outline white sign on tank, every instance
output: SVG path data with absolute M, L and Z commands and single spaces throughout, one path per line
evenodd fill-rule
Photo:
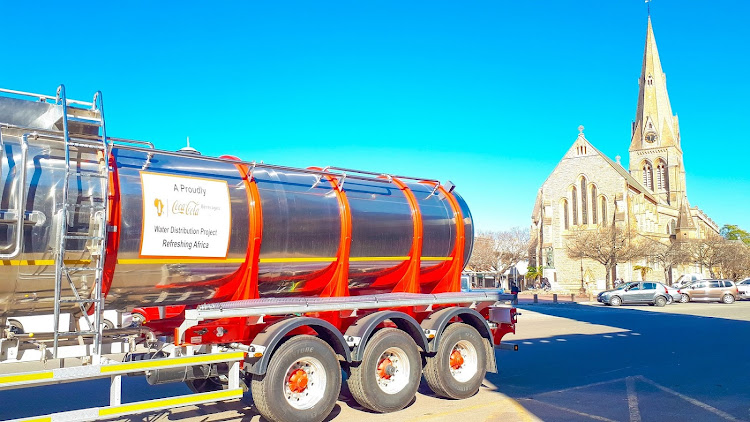
M 227 181 L 192 177 L 141 172 L 143 208 L 143 223 L 141 239 L 140 256 L 152 258 L 166 257 L 171 258 L 226 258 L 229 245 L 231 225 L 231 207 Z

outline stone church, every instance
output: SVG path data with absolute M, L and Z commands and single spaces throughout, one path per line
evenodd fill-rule
M 575 291 L 585 282 L 592 288 L 604 289 L 605 267 L 594 260 L 572 260 L 566 256 L 566 236 L 578 229 L 596 229 L 599 225 L 612 223 L 665 243 L 679 239 L 703 238 L 712 233 L 718 233 L 720 227 L 698 208 L 689 205 L 678 118 L 672 111 L 651 22 L 649 17 L 640 79 L 636 113 L 629 150 L 629 169 L 621 165 L 619 155 L 614 161 L 603 154 L 585 137 L 583 125 L 579 127 L 578 137 L 539 190 L 532 214 L 531 234 L 536 238 L 536 264 L 544 266 L 544 275 L 557 287 Z M 640 275 L 633 270 L 634 265 L 647 265 L 654 269 L 649 278 L 662 281 L 662 269 L 653 264 L 642 262 L 631 262 L 617 265 L 617 277 L 626 280 L 640 280 Z M 674 280 L 682 273 L 700 273 L 699 267 L 682 266 L 673 270 L 671 275 Z

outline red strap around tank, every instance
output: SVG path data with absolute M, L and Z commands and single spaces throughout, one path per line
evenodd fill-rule
M 340 229 L 339 245 L 336 257 L 335 265 L 331 278 L 320 295 L 322 297 L 336 297 L 349 296 L 348 280 L 349 276 L 349 263 L 352 232 L 352 221 L 351 210 L 349 202 L 345 192 L 334 175 L 324 175 L 332 186 L 339 204 L 340 222 L 341 231 Z M 324 171 L 317 167 L 309 167 L 309 170 Z
M 409 254 L 408 266 L 405 273 L 401 279 L 396 285 L 393 290 L 394 293 L 420 293 L 420 280 L 421 260 L 423 240 L 423 225 L 421 212 L 416 197 L 409 187 L 402 181 L 396 178 L 390 178 L 393 182 L 404 194 L 411 209 L 411 214 L 413 225 L 413 236 L 412 245 Z
M 117 164 L 113 154 L 106 158 L 110 167 L 109 178 L 109 193 L 108 197 L 109 205 L 109 215 L 107 219 L 107 224 L 111 227 L 115 227 L 116 230 L 108 231 L 107 236 L 106 253 L 103 267 L 102 282 L 102 298 L 106 298 L 112 285 L 117 260 L 117 256 L 120 240 L 121 220 L 120 188 Z M 93 313 L 94 309 L 93 304 L 88 311 L 89 314 Z
M 223 286 L 230 286 L 237 289 L 231 294 L 231 300 L 235 300 L 254 299 L 259 298 L 258 279 L 259 256 L 262 242 L 263 220 L 262 213 L 261 200 L 256 180 L 247 165 L 243 164 L 234 164 L 240 172 L 246 188 L 246 193 L 248 201 L 248 225 L 249 239 L 246 254 L 246 259 L 237 272 L 235 276 L 239 278 L 239 283 L 228 283 Z M 222 156 L 221 158 L 240 160 L 237 157 L 229 156 Z M 223 296 L 222 292 L 217 292 L 217 296 Z
M 436 284 L 429 293 L 460 292 L 460 281 L 461 273 L 464 267 L 465 237 L 465 227 L 461 210 L 458 202 L 455 197 L 442 186 L 440 184 L 437 188 L 439 192 L 445 196 L 449 203 L 453 212 L 456 226 L 456 242 L 450 256 L 451 258 L 449 267 L 443 277 Z M 422 182 L 428 185 L 437 186 L 436 182 Z

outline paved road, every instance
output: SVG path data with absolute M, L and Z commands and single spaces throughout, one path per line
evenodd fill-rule
M 731 305 L 713 304 L 680 304 L 659 308 L 645 306 L 613 308 L 595 304 L 547 304 L 523 305 L 517 334 L 507 339 L 520 344 L 520 352 L 497 351 L 500 373 L 489 374 L 478 395 L 466 400 L 454 401 L 438 399 L 423 385 L 414 403 L 399 413 L 387 415 L 372 414 L 360 408 L 344 391 L 330 419 L 334 421 L 450 421 L 461 419 L 479 421 L 750 421 L 750 359 L 750 300 Z M 0 420 L 54 411 L 106 404 L 109 384 L 105 381 L 4 392 L 0 392 Z M 181 409 L 125 419 L 129 421 L 260 421 L 248 394 L 243 400 Z M 124 397 L 129 401 L 149 399 L 187 391 L 182 385 L 148 386 L 141 377 L 125 380 Z

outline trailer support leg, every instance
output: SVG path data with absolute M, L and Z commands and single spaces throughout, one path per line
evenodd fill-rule
M 111 377 L 110 394 L 110 406 L 117 406 L 121 405 L 122 381 L 122 375 L 115 375 Z

